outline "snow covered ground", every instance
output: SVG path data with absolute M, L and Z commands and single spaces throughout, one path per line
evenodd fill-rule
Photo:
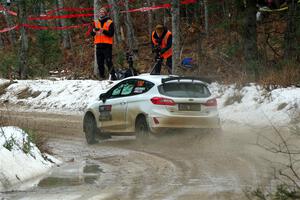
M 17 189 L 25 189 L 34 185 L 38 183 L 39 177 L 48 172 L 55 162 L 60 162 L 51 156 L 47 155 L 42 155 L 38 148 L 32 143 L 26 132 L 16 127 L 9 126 L 11 127 L 0 127 L 0 191 L 9 191 Z M 36 178 L 36 181 L 32 180 L 32 179 Z
M 19 109 L 30 112 L 32 111 L 62 113 L 75 114 L 82 114 L 87 106 L 94 101 L 98 99 L 99 95 L 107 90 L 115 84 L 109 84 L 108 81 L 76 80 L 19 80 L 11 83 L 7 80 L 0 80 L 0 103 L 2 107 L 11 110 Z M 260 126 L 270 125 L 270 123 L 280 126 L 284 126 L 293 121 L 300 120 L 300 88 L 293 87 L 276 89 L 271 91 L 268 91 L 259 86 L 254 84 L 241 88 L 234 85 L 223 85 L 216 83 L 212 83 L 210 88 L 214 96 L 217 97 L 220 116 L 222 123 L 232 122 Z M 24 143 L 27 139 L 25 132 L 15 127 L 3 127 L 0 131 L 0 190 L 12 189 L 30 178 L 39 176 L 47 172 L 53 164 L 45 159 L 34 145 L 30 143 L 30 152 L 24 154 Z M 13 138 L 16 144 L 9 150 L 3 146 L 9 147 L 8 141 Z
M 218 98 L 218 105 L 221 119 L 223 123 L 230 122 L 240 123 L 241 124 L 255 126 L 268 126 L 272 125 L 281 126 L 285 126 L 291 123 L 300 123 L 300 88 L 295 87 L 281 88 L 275 89 L 271 91 L 268 91 L 260 86 L 255 84 L 251 84 L 242 88 L 240 88 L 235 85 L 222 85 L 214 83 L 210 86 L 212 91 Z

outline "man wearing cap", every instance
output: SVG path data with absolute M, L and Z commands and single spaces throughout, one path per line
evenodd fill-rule
M 111 80 L 116 80 L 115 72 L 113 67 L 112 58 L 112 49 L 114 33 L 114 25 L 112 19 L 106 14 L 108 14 L 106 9 L 105 8 L 101 8 L 99 12 L 99 19 L 95 20 L 93 29 L 91 33 L 92 36 L 94 36 L 94 43 L 96 46 L 96 54 L 98 67 L 99 71 L 100 79 L 101 80 L 105 79 L 105 72 L 104 61 L 106 64 L 109 72 L 111 76 Z
M 159 57 L 158 59 L 159 59 L 152 73 L 153 74 L 160 74 L 161 68 L 162 63 L 165 58 L 166 60 L 166 64 L 168 68 L 168 73 L 171 74 L 172 72 L 172 34 L 167 28 L 160 24 L 158 24 L 155 28 L 155 29 L 152 33 L 151 39 L 152 47 L 152 51 L 157 53 Z

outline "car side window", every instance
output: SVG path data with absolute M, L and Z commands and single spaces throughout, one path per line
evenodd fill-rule
M 117 85 L 108 92 L 107 98 L 110 99 L 115 98 L 128 96 L 142 94 L 150 90 L 154 85 L 154 84 L 148 81 L 136 79 L 131 79 L 122 82 Z
M 111 97 L 114 97 L 119 96 L 122 90 L 122 89 L 124 86 L 125 85 L 121 84 L 119 85 L 115 88 L 113 89 L 111 93 Z
M 135 85 L 135 81 L 130 81 L 126 83 L 123 88 L 121 94 L 121 96 L 127 96 L 131 94 Z
M 154 85 L 154 84 L 148 81 L 142 80 L 137 80 L 135 86 L 135 87 L 133 91 L 133 95 L 137 95 L 140 94 L 145 93 L 151 89 Z
M 115 86 L 109 91 L 107 93 L 107 99 L 118 98 L 118 97 L 127 96 L 131 94 L 135 84 L 135 80 L 127 80 L 120 83 Z

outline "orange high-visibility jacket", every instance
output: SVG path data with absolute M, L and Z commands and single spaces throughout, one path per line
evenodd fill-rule
M 94 44 L 104 43 L 109 44 L 113 44 L 113 37 L 111 37 L 107 36 L 102 33 L 101 33 L 98 31 L 97 31 L 95 36 L 94 37 Z M 103 30 L 109 31 L 109 28 L 112 23 L 112 20 L 107 20 L 103 25 L 103 27 L 101 27 L 101 24 L 99 20 L 95 20 L 94 22 L 95 24 L 95 28 L 103 28 Z
M 167 32 L 163 39 L 162 40 L 160 47 L 162 49 L 166 48 L 167 46 L 167 42 L 169 37 L 172 33 L 169 31 L 167 31 Z M 172 48 L 169 49 L 160 56 L 165 59 L 166 59 L 170 57 L 171 55 L 172 57 Z M 154 45 L 158 45 L 158 43 L 154 37 L 155 31 L 153 31 L 152 34 L 152 41 Z

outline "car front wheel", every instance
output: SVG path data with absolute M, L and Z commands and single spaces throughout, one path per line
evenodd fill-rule
M 96 137 L 97 129 L 96 122 L 94 116 L 91 114 L 87 114 L 86 116 L 85 114 L 84 120 L 85 134 L 86 140 L 88 144 L 95 144 L 97 142 L 95 138 Z
M 144 139 L 149 138 L 150 134 L 150 132 L 148 124 L 146 120 L 145 116 L 139 116 L 136 121 L 135 128 L 136 134 L 136 138 L 139 139 Z

